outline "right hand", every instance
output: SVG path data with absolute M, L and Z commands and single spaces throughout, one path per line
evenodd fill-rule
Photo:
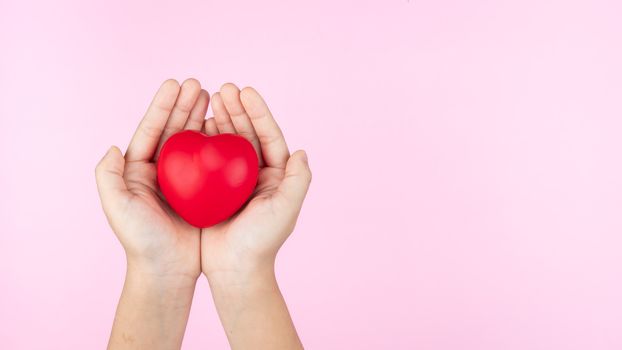
M 173 134 L 183 129 L 200 130 L 203 124 L 209 100 L 209 94 L 201 88 L 199 82 L 193 79 L 188 79 L 180 86 L 176 80 L 167 80 L 161 86 L 136 131 L 124 157 L 117 147 L 111 147 L 96 168 L 96 178 L 102 205 L 109 223 L 125 250 L 127 257 L 129 270 L 135 270 L 154 276 L 161 276 L 174 281 L 195 283 L 201 271 L 200 258 L 200 230 L 187 223 L 176 214 L 163 199 L 158 189 L 156 178 L 156 162 L 161 145 Z

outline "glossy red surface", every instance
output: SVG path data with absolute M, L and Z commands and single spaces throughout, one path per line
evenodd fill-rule
M 242 137 L 234 134 L 224 134 L 210 136 L 194 131 L 182 131 L 169 138 L 162 148 L 157 165 L 158 184 L 162 193 L 172 208 L 186 221 L 196 227 L 209 227 L 226 219 L 235 213 L 246 201 L 252 193 L 257 182 L 258 170 L 258 159 L 251 143 Z

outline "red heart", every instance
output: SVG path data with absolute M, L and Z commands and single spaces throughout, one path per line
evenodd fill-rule
M 235 213 L 246 201 L 252 193 L 257 182 L 258 172 L 258 159 L 252 144 L 241 136 L 230 134 L 222 134 L 214 136 L 208 136 L 199 132 L 186 130 L 178 133 L 169 138 L 163 146 L 157 164 L 157 176 L 160 189 L 170 206 L 186 221 L 196 227 L 209 227 L 226 219 Z

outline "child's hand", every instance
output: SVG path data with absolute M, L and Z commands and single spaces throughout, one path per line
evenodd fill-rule
M 252 143 L 258 155 L 260 168 L 257 188 L 246 206 L 230 219 L 215 226 L 202 230 L 202 270 L 209 277 L 221 273 L 239 272 L 244 273 L 263 267 L 272 268 L 278 250 L 293 230 L 304 199 L 311 180 L 311 175 L 305 151 L 297 151 L 291 157 L 282 133 L 261 96 L 253 88 L 246 88 L 241 91 L 233 84 L 226 84 L 212 98 L 212 107 L 215 116 L 206 120 L 204 133 L 214 135 L 221 133 L 236 133 L 244 137 Z
M 254 146 L 258 154 L 260 167 L 258 184 L 255 192 L 245 207 L 230 219 L 215 226 L 201 230 L 201 254 L 202 268 L 208 279 L 219 315 L 233 349 L 297 349 L 302 347 L 277 284 L 274 272 L 274 263 L 278 250 L 293 230 L 311 180 L 311 175 L 305 151 L 298 151 L 290 156 L 284 137 L 264 101 L 254 89 L 246 88 L 241 91 L 233 84 L 226 84 L 211 98 L 214 117 L 206 120 L 204 130 L 209 136 L 221 133 L 236 133 L 248 139 Z
M 109 222 L 125 250 L 130 267 L 137 267 L 156 274 L 185 276 L 196 280 L 200 274 L 200 240 L 199 229 L 191 226 L 174 213 L 159 194 L 156 178 L 156 161 L 159 149 L 167 138 L 176 132 L 185 129 L 201 130 L 209 98 L 206 92 L 201 90 L 200 84 L 195 79 L 189 79 L 181 86 L 174 80 L 165 81 L 159 89 L 132 139 L 124 157 L 118 148 L 112 147 L 97 166 L 96 175 L 99 192 L 103 207 Z
M 160 148 L 165 140 L 174 133 L 183 129 L 201 130 L 210 97 L 196 80 L 189 79 L 180 87 L 173 79 L 163 83 L 153 100 L 131 141 L 124 157 L 117 147 L 112 147 L 97 166 L 96 177 L 102 205 L 111 226 L 125 250 L 127 258 L 127 273 L 122 295 L 117 309 L 108 349 L 142 348 L 155 349 L 180 348 L 197 279 L 201 272 L 200 257 L 200 230 L 188 224 L 175 214 L 161 197 L 157 187 L 155 162 Z

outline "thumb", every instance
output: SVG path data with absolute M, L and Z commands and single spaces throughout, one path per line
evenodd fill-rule
M 108 213 L 110 210 L 114 210 L 118 203 L 125 198 L 129 198 L 126 185 L 123 176 L 125 160 L 120 150 L 116 146 L 112 146 L 97 165 L 95 171 L 97 186 L 104 211 Z
M 293 206 L 296 210 L 300 210 L 301 206 L 309 187 L 312 177 L 311 171 L 309 167 L 308 160 L 305 150 L 298 150 L 290 156 L 287 162 L 284 177 L 278 188 L 277 192 L 281 194 L 286 200 L 288 202 L 288 206 Z

